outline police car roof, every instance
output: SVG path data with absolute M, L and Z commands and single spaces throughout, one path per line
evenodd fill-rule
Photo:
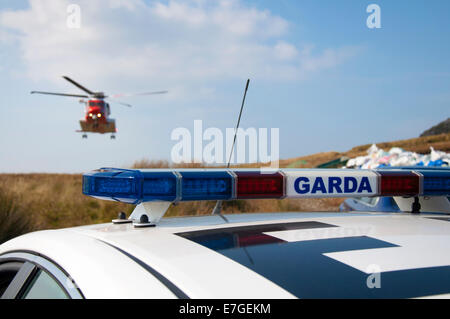
M 66 271 L 79 286 L 85 297 L 92 298 L 231 298 L 256 298 L 391 297 L 395 298 L 432 296 L 450 294 L 450 216 L 441 214 L 331 213 L 302 213 L 227 214 L 228 223 L 218 216 L 164 218 L 157 227 L 139 229 L 130 224 L 104 224 L 37 232 L 18 237 L 0 246 L 0 254 L 12 251 L 32 251 L 47 257 Z M 369 277 L 372 272 L 381 272 L 381 288 L 370 287 Z

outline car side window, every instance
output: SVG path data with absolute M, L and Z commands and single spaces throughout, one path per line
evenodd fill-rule
M 73 279 L 58 265 L 51 260 L 29 252 L 10 252 L 0 256 L 0 299 L 84 299 L 83 294 Z
M 13 280 L 16 275 L 19 271 L 23 264 L 23 262 L 8 262 L 0 264 L 0 297 L 2 297 L 4 293 Z
M 20 297 L 20 299 L 67 299 L 69 298 L 64 289 L 58 284 L 56 280 L 51 277 L 45 270 L 39 269 L 34 276 L 29 284 L 25 287 L 25 291 L 23 293 Z

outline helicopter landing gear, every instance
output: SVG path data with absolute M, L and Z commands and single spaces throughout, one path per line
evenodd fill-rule
M 87 139 L 88 138 L 87 134 L 83 134 L 82 137 L 83 139 Z
M 112 139 L 116 139 L 115 135 L 111 135 L 110 138 Z

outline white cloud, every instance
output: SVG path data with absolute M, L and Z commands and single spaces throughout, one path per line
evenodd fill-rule
M 357 52 L 354 47 L 329 48 L 321 52 L 313 52 L 312 47 L 302 48 L 285 40 L 289 27 L 289 22 L 267 11 L 248 7 L 237 0 L 207 1 L 199 0 L 156 2 L 149 4 L 139 0 L 77 0 L 81 8 L 81 29 L 71 29 L 66 27 L 68 0 L 32 0 L 28 9 L 16 11 L 5 11 L 0 14 L 0 34 L 7 34 L 9 39 L 14 38 L 19 47 L 21 56 L 26 68 L 26 76 L 36 80 L 57 80 L 63 74 L 73 75 L 86 81 L 94 79 L 101 80 L 115 78 L 125 82 L 140 80 L 149 83 L 173 83 L 245 78 L 279 80 L 304 78 L 315 72 L 337 66 Z
M 285 42 L 280 42 L 273 48 L 275 49 L 275 53 L 278 58 L 282 60 L 290 60 L 298 56 L 298 52 L 297 48 L 293 45 Z
M 314 55 L 313 50 L 314 46 L 307 46 L 301 51 L 300 66 L 301 70 L 305 73 L 309 73 L 318 71 L 336 66 L 340 64 L 346 60 L 356 55 L 362 48 L 354 46 L 349 46 L 338 49 L 327 49 L 323 51 L 320 55 Z

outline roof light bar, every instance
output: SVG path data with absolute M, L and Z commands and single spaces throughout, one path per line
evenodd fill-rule
M 411 168 L 403 169 L 354 170 L 350 169 L 282 169 L 273 173 L 263 172 L 259 170 L 219 169 L 185 169 L 128 170 L 108 168 L 104 168 L 83 175 L 83 193 L 88 196 L 134 204 L 145 202 L 167 202 L 213 200 L 284 198 L 333 197 L 390 196 L 450 196 L 450 169 L 441 168 L 436 170 Z

